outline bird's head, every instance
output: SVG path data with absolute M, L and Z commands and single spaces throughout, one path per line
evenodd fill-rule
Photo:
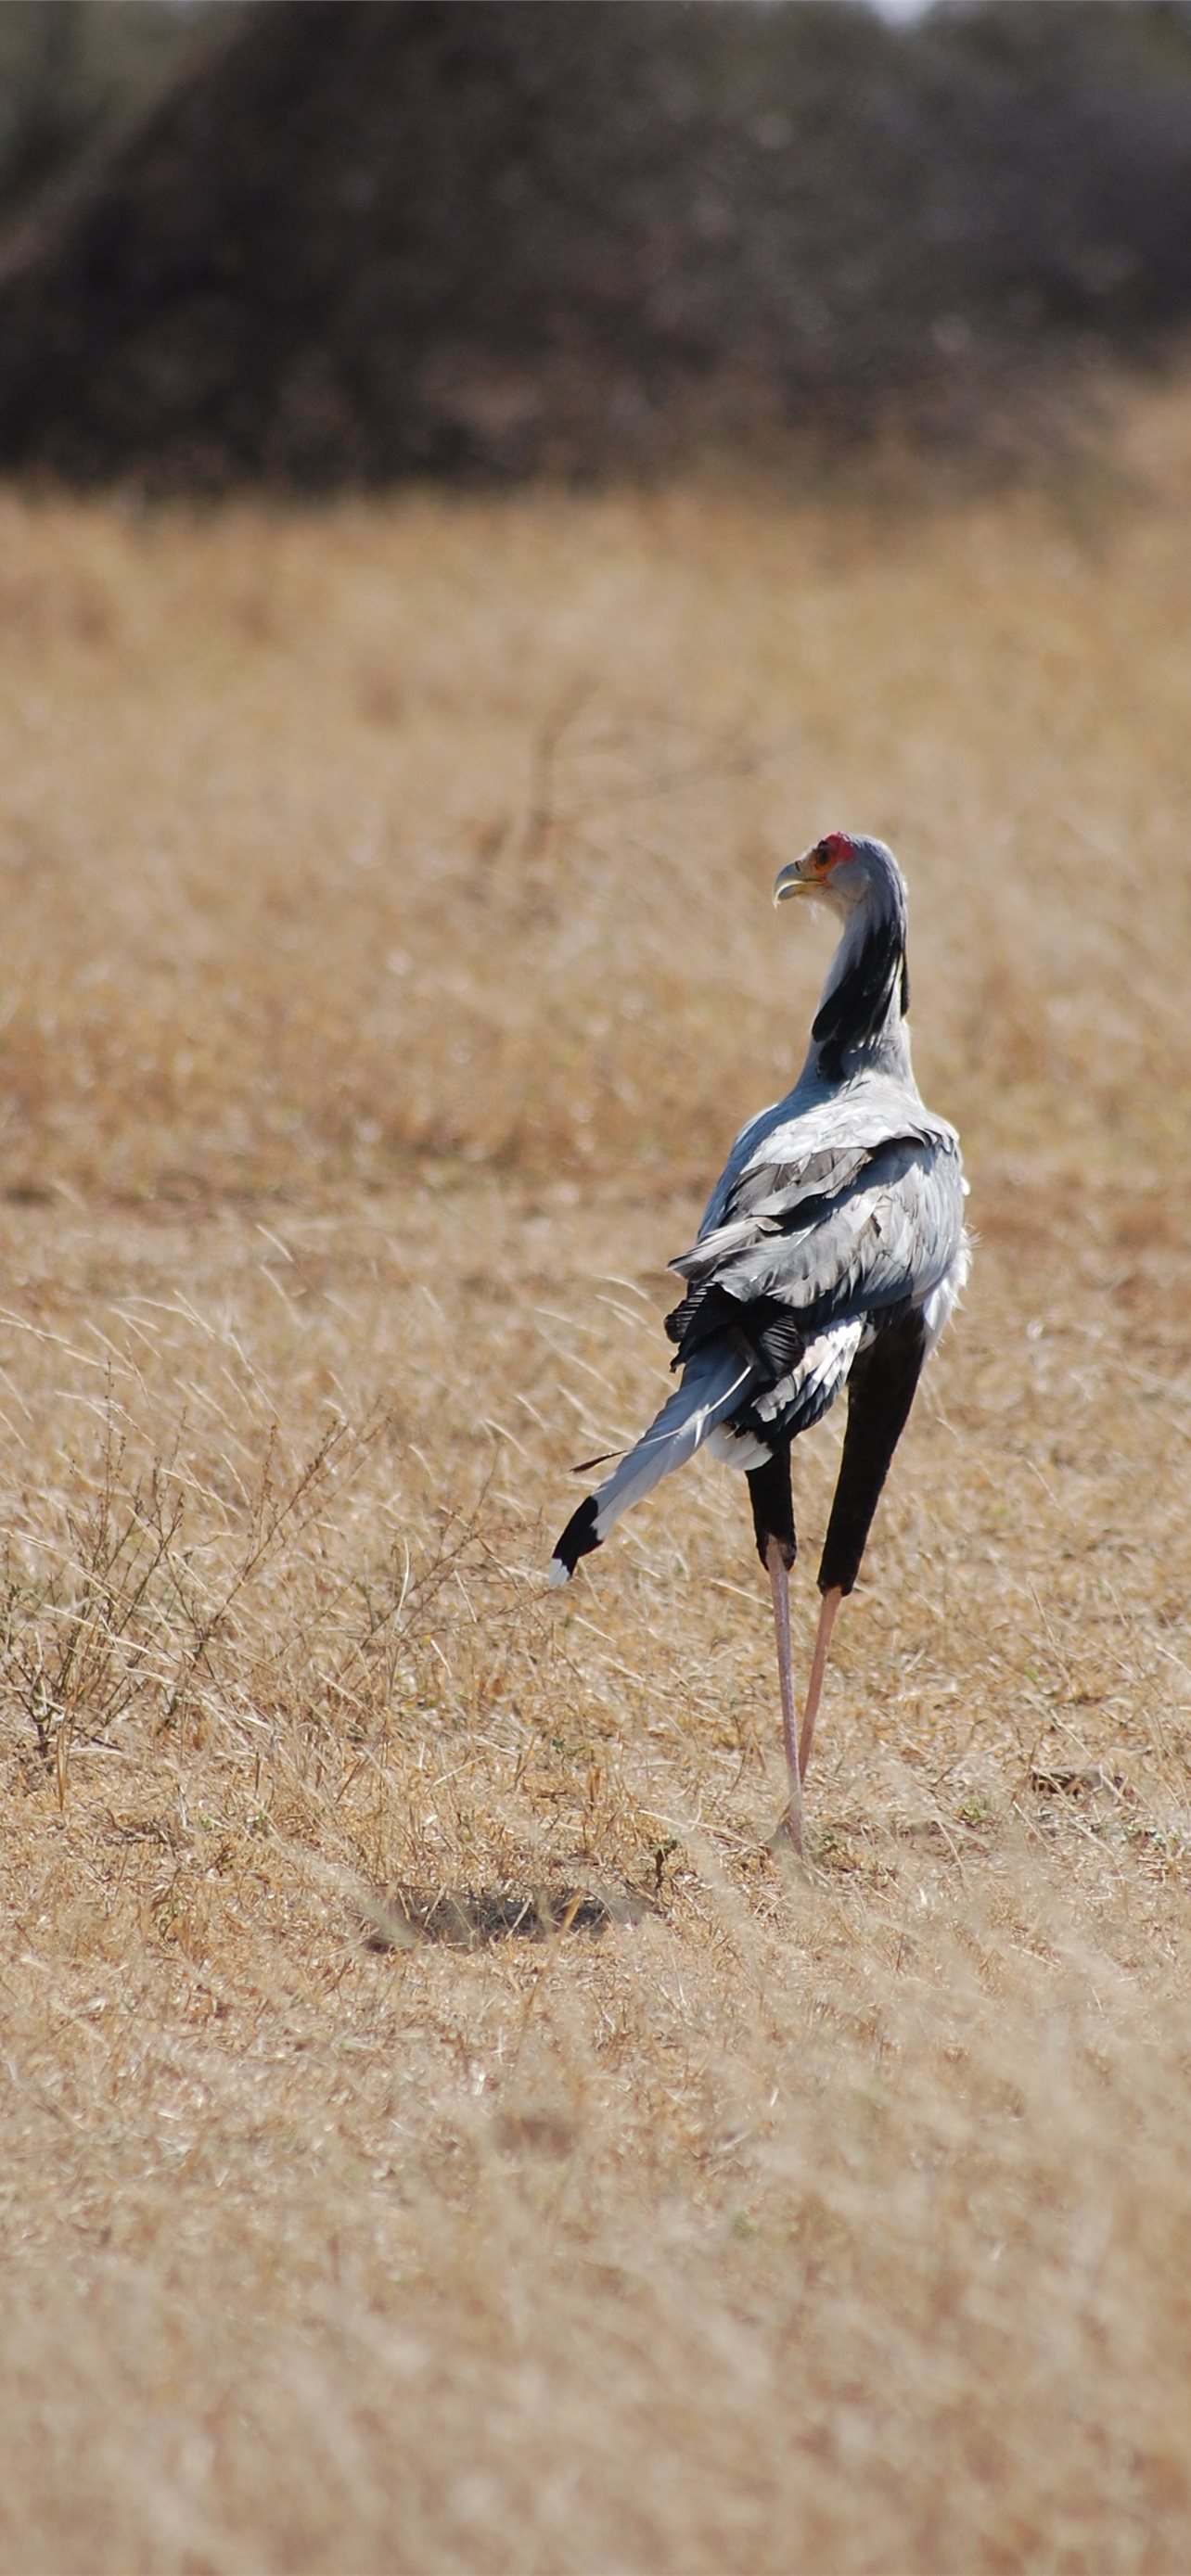
M 909 980 L 906 959 L 907 909 L 905 883 L 890 850 L 879 840 L 833 831 L 779 871 L 773 889 L 775 905 L 799 894 L 828 904 L 843 926 L 811 1032 L 820 1071 L 832 1079 L 842 1079 L 846 1059 L 873 1061 L 883 1054 L 901 1071 L 909 1068 L 901 1023 L 909 1007 Z
M 795 896 L 805 896 L 827 904 L 844 920 L 862 903 L 882 913 L 890 911 L 904 919 L 905 893 L 901 873 L 888 847 L 876 839 L 832 831 L 778 872 L 772 892 L 775 905 Z

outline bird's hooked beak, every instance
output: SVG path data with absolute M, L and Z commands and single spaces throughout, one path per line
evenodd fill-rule
M 821 892 L 823 877 L 826 872 L 812 850 L 783 866 L 776 876 L 773 887 L 773 901 L 775 908 L 789 898 L 801 895 L 814 895 Z
M 799 895 L 820 896 L 832 871 L 839 863 L 855 857 L 854 847 L 848 835 L 836 830 L 827 834 L 798 858 L 788 863 L 779 872 L 772 887 L 775 907 L 788 898 Z

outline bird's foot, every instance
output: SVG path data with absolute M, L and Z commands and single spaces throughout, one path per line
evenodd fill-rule
M 804 1872 L 809 1868 L 801 1817 L 791 1804 L 785 1809 L 765 1847 L 775 1859 L 787 1863 L 797 1862 Z

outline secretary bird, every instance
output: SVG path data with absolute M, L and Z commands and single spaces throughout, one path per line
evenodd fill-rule
M 803 1793 L 835 1615 L 856 1581 L 877 1503 L 922 1372 L 965 1282 L 970 1254 L 963 1224 L 964 1184 L 956 1132 L 924 1107 L 913 1076 L 907 1027 L 906 891 L 899 867 L 883 842 L 836 831 L 778 872 L 774 904 L 798 896 L 826 903 L 842 924 L 797 1084 L 742 1128 L 708 1202 L 694 1247 L 669 1265 L 688 1285 L 666 1323 L 681 1383 L 639 1441 L 575 1511 L 554 1548 L 549 1581 L 561 1585 L 604 1539 L 620 1514 L 702 1446 L 746 1474 L 758 1552 L 771 1585 L 789 1796 L 778 1831 L 804 1852 Z M 800 1729 L 796 1717 L 791 1662 L 788 1577 L 796 1555 L 790 1467 L 791 1441 L 823 1418 L 846 1382 L 849 1393 L 846 1433 L 818 1578 L 822 1601 Z

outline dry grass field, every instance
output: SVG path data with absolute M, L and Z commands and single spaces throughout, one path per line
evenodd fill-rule
M 170 514 L 0 496 L 0 866 L 3 870 L 2 1731 L 0 2562 L 19 2576 L 653 2576 L 1157 2575 L 1191 2563 L 1191 1261 L 1187 1225 L 1191 948 L 1191 391 L 1133 396 L 1110 461 L 1068 463 L 1047 490 L 915 506 L 896 475 L 806 498 L 711 478 L 662 494 Z M 829 1677 L 810 1803 L 812 1871 L 785 1874 L 764 1847 L 783 1795 L 770 1625 L 742 1487 L 703 1461 L 652 1499 L 561 1599 L 541 1579 L 582 1459 L 641 1424 L 665 1379 L 663 1262 L 685 1244 L 732 1130 L 798 1067 L 829 930 L 769 908 L 774 867 L 837 822 L 889 837 L 910 877 L 918 1076 L 964 1133 L 979 1251 L 965 1307 L 919 1399 Z M 802 1652 L 837 1433 L 827 1426 L 799 1455 Z

